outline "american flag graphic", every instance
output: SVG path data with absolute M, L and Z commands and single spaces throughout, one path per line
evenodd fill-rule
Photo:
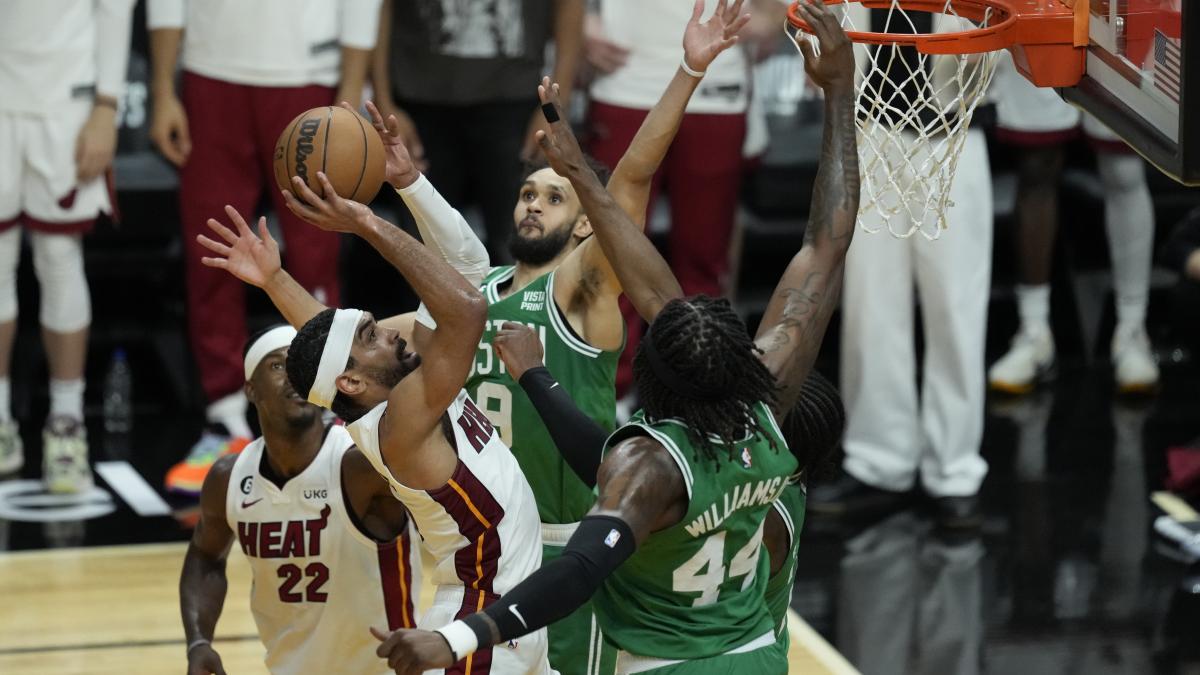
M 1154 36 L 1154 58 L 1155 62 L 1153 84 L 1156 89 L 1165 95 L 1172 101 L 1178 104 L 1181 98 L 1181 50 L 1180 41 L 1169 38 L 1157 29 Z

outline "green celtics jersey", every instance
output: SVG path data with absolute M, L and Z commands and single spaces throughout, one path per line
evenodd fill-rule
M 731 447 L 717 446 L 720 466 L 696 452 L 683 424 L 676 420 L 647 421 L 642 411 L 609 439 L 606 450 L 629 436 L 646 435 L 661 443 L 677 464 L 689 493 L 687 513 L 679 523 L 650 535 L 630 558 L 608 578 L 592 601 L 605 636 L 620 649 L 639 656 L 667 659 L 699 659 L 720 655 L 772 632 L 774 625 L 763 599 L 770 563 L 762 553 L 763 520 L 797 466 L 767 405 L 758 403 L 754 412 L 764 433 L 748 437 Z M 733 460 L 725 459 L 731 449 Z
M 544 348 L 546 366 L 583 412 L 607 429 L 615 427 L 615 377 L 620 351 L 603 351 L 587 344 L 575 334 L 554 302 L 554 272 L 550 272 L 503 298 L 500 288 L 514 277 L 515 267 L 494 268 L 485 279 L 481 289 L 489 304 L 488 319 L 466 387 L 479 408 L 485 412 L 515 456 L 534 493 L 542 522 L 554 524 L 572 523 L 581 519 L 595 502 L 595 494 L 575 474 L 562 458 L 531 401 L 519 384 L 512 379 L 492 345 L 495 334 L 506 321 L 526 324 L 536 331 Z
M 777 640 L 782 644 L 782 652 L 787 653 L 787 612 L 795 579 L 799 537 L 805 516 L 806 494 L 803 485 L 788 485 L 772 506 L 777 515 L 783 520 L 788 537 L 788 554 L 784 566 L 768 580 L 765 593 L 765 600 L 776 629 Z

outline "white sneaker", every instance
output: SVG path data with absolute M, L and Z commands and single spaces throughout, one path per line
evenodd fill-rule
M 1052 378 L 1055 361 L 1055 349 L 1052 333 L 1047 330 L 1030 333 L 1022 330 L 1013 338 L 1009 351 L 991 366 L 988 372 L 989 385 L 993 389 L 1012 394 L 1023 394 L 1032 391 L 1038 383 Z
M 22 467 L 24 462 L 23 449 L 23 443 L 19 431 L 19 427 L 14 419 L 7 422 L 0 423 L 0 474 L 6 474 L 16 472 Z
M 1155 361 L 1148 336 L 1143 326 L 1138 326 L 1132 329 L 1118 330 L 1114 334 L 1111 346 L 1111 356 L 1114 366 L 1116 387 L 1119 393 L 1145 393 L 1156 389 L 1159 379 L 1159 370 Z
M 48 420 L 43 431 L 43 482 L 50 493 L 75 494 L 89 490 L 93 485 L 93 478 L 88 459 L 88 446 L 86 438 L 86 431 L 81 421 L 64 416 L 57 416 Z

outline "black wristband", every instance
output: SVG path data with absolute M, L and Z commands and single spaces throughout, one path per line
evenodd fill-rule
M 467 616 L 462 620 L 474 633 L 477 639 L 478 645 L 478 649 L 482 649 L 493 644 L 493 636 L 491 628 L 481 613 L 475 613 Z
M 541 109 L 545 118 L 548 123 L 552 124 L 559 121 L 560 117 L 555 106 L 552 102 L 542 103 Z

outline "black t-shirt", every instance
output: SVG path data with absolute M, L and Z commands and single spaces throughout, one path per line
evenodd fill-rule
M 516 101 L 534 98 L 537 84 L 543 72 L 545 50 L 552 33 L 554 0 L 396 0 L 393 5 L 390 64 L 393 93 L 395 100 L 463 105 L 499 101 Z

